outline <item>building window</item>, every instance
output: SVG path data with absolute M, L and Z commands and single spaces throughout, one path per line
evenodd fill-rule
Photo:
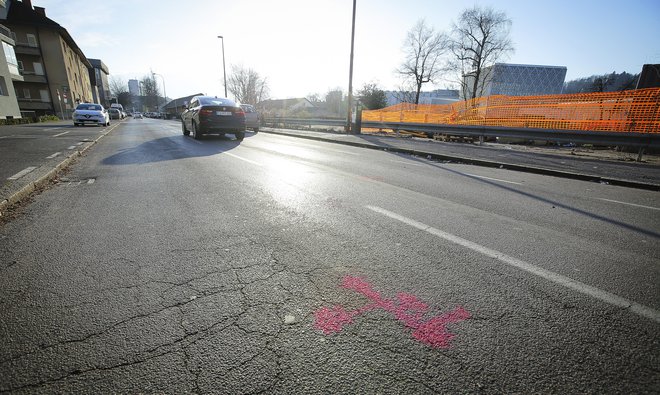
M 36 75 L 44 75 L 44 71 L 43 66 L 41 63 L 37 62 L 33 62 L 33 64 L 34 70 Z
M 22 74 L 24 70 L 24 66 L 22 61 L 18 60 L 18 68 L 21 74 Z
M 26 88 L 24 88 L 23 91 L 23 98 L 27 99 L 31 99 L 31 97 L 30 90 Z
M 10 73 L 17 75 L 19 74 L 18 61 L 15 54 L 14 47 L 5 42 L 2 42 L 3 46 L 4 54 L 8 64 Z
M 40 95 L 42 103 L 43 102 L 51 102 L 48 90 L 40 90 Z
M 6 83 L 4 77 L 0 76 L 0 95 L 3 96 L 9 96 Z
M 36 47 L 38 46 L 37 43 L 36 36 L 32 34 L 27 34 L 28 45 L 32 47 Z

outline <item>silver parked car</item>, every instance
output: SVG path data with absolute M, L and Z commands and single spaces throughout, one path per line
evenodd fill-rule
M 246 129 L 252 129 L 255 133 L 259 131 L 259 129 L 261 122 L 261 114 L 257 111 L 253 105 L 247 104 L 241 104 L 241 108 L 243 108 L 245 115 Z

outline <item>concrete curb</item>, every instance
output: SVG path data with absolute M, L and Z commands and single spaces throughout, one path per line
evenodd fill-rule
M 374 144 L 353 142 L 286 132 L 278 130 L 261 128 L 261 132 L 281 135 L 319 141 L 330 142 L 338 144 L 384 151 L 423 156 L 431 159 L 457 162 L 486 167 L 495 167 L 536 174 L 545 175 L 578 180 L 595 182 L 646 190 L 656 191 L 660 191 L 660 185 L 593 175 L 556 170 L 526 165 L 521 165 L 503 162 L 499 162 L 468 158 L 402 148 L 388 147 L 379 146 Z
M 59 173 L 70 165 L 75 160 L 80 157 L 105 136 L 114 130 L 121 123 L 115 123 L 87 145 L 79 150 L 73 152 L 45 174 L 24 186 L 4 200 L 0 201 L 0 218 L 7 209 L 7 208 L 23 200 L 32 194 L 36 190 L 56 178 Z

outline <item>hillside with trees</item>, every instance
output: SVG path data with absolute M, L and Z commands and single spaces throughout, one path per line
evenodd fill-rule
M 564 94 L 602 92 L 608 92 L 621 91 L 635 89 L 637 82 L 639 78 L 639 74 L 632 74 L 625 72 L 619 73 L 613 72 L 609 74 L 599 75 L 595 75 L 588 77 L 581 78 L 565 82 L 563 92 Z

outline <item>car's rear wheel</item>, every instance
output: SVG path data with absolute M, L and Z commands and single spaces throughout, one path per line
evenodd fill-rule
M 190 131 L 187 130 L 185 124 L 186 123 L 182 120 L 181 122 L 182 132 L 184 136 L 188 136 L 190 135 Z
M 199 140 L 201 139 L 202 135 L 198 129 L 194 121 L 193 121 L 191 125 L 192 133 L 194 139 Z
M 243 140 L 245 136 L 245 131 L 235 132 L 235 136 L 238 141 L 242 141 Z

